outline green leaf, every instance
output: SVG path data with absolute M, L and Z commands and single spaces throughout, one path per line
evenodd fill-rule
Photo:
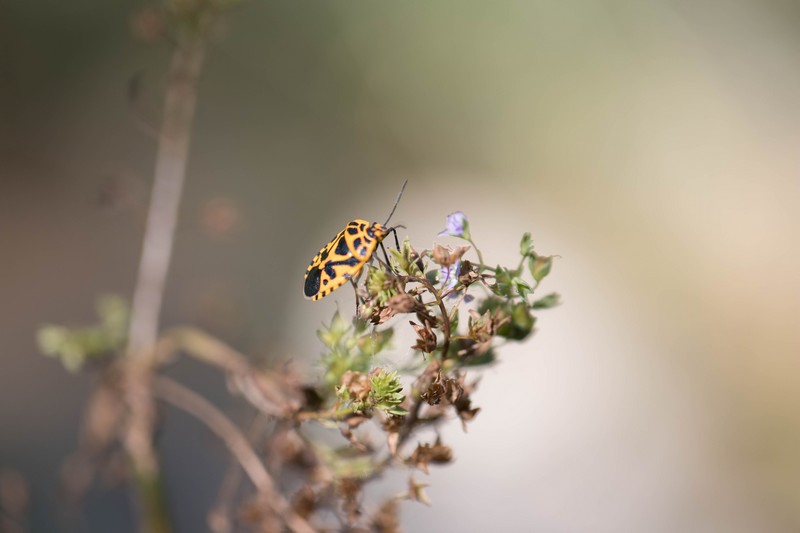
M 509 307 L 505 307 L 504 310 L 510 318 L 510 321 L 499 327 L 496 334 L 501 337 L 517 341 L 525 339 L 532 331 L 535 323 L 535 317 L 532 316 L 526 303 L 521 302 Z
M 421 276 L 422 272 L 418 264 L 419 255 L 412 248 L 409 240 L 405 239 L 402 244 L 400 250 L 390 249 L 392 263 L 395 269 L 400 273 L 413 276 Z
M 41 327 L 37 333 L 37 342 L 43 354 L 60 359 L 63 365 L 70 371 L 78 371 L 87 361 L 119 354 L 126 341 L 129 316 L 128 304 L 120 296 L 104 296 L 97 301 L 97 308 L 100 321 L 95 325 L 77 328 L 49 325 Z
M 514 287 L 513 278 L 511 272 L 507 269 L 498 265 L 496 269 L 495 276 L 496 284 L 491 287 L 492 291 L 499 296 L 503 296 L 509 298 L 514 296 Z
M 126 339 L 130 316 L 130 309 L 125 299 L 117 295 L 104 295 L 97 301 L 97 313 L 101 320 L 101 326 L 109 341 L 115 344 L 122 345 Z
M 317 332 L 318 336 L 322 342 L 328 349 L 332 349 L 339 343 L 350 328 L 349 324 L 348 324 L 337 310 L 334 314 L 330 324 Z
M 63 326 L 47 325 L 39 328 L 37 332 L 37 342 L 39 349 L 44 355 L 51 356 L 57 356 L 64 346 L 69 336 L 69 330 Z
M 372 356 L 386 349 L 390 344 L 394 334 L 394 329 L 386 329 L 384 330 L 377 330 L 369 332 L 358 338 L 358 347 L 362 354 Z
M 387 348 L 390 344 L 394 333 L 393 329 L 375 330 L 368 328 L 365 322 L 356 320 L 352 326 L 347 323 L 338 311 L 334 315 L 330 325 L 318 331 L 318 335 L 327 350 L 323 353 L 321 362 L 325 369 L 324 379 L 326 387 L 324 392 L 329 396 L 334 393 L 335 387 L 339 384 L 344 373 L 348 371 L 367 372 L 374 356 Z
M 439 272 L 438 270 L 430 270 L 424 274 L 426 278 L 431 284 L 435 286 L 438 282 L 438 278 Z
M 354 448 L 350 446 L 334 450 L 329 447 L 319 443 L 315 443 L 314 446 L 316 454 L 330 469 L 335 478 L 340 478 L 347 477 L 364 478 L 369 476 L 374 472 L 377 467 L 371 456 L 365 455 L 353 455 Z
M 538 283 L 551 272 L 552 260 L 552 256 L 536 256 L 530 258 L 528 263 L 530 271 L 535 281 Z
M 462 366 L 467 367 L 475 367 L 488 365 L 493 364 L 496 360 L 496 355 L 493 349 L 490 349 L 485 352 L 479 355 L 467 358 L 463 360 Z
M 527 257 L 533 255 L 533 244 L 530 232 L 525 232 L 520 243 L 520 253 L 523 257 Z
M 533 290 L 528 283 L 524 281 L 521 277 L 515 277 L 512 281 L 515 288 L 520 297 L 525 298 L 530 294 Z
M 499 308 L 504 306 L 505 301 L 494 297 L 490 297 L 482 301 L 481 301 L 478 307 L 478 313 L 482 315 L 487 311 L 494 311 Z
M 494 312 L 499 309 L 502 314 L 510 318 L 510 321 L 499 327 L 497 331 L 497 335 L 504 338 L 512 340 L 521 340 L 527 337 L 531 332 L 535 323 L 535 318 L 531 314 L 527 303 L 521 302 L 514 304 L 510 302 L 496 298 L 490 298 L 485 300 L 479 305 L 478 312 L 482 314 L 488 311 Z
M 371 391 L 370 392 L 370 401 L 374 407 L 388 413 L 398 415 L 404 411 L 400 406 L 406 397 L 402 393 L 402 385 L 397 371 L 387 372 L 383 369 L 381 369 L 370 378 Z
M 554 307 L 560 304 L 560 295 L 557 293 L 551 293 L 536 301 L 532 304 L 531 309 L 545 309 Z
M 450 325 L 451 335 L 455 335 L 458 327 L 459 321 L 459 312 L 456 310 L 452 315 L 452 317 L 450 321 Z
M 381 268 L 374 268 L 370 267 L 368 270 L 367 289 L 369 296 L 376 297 L 378 305 L 385 305 L 390 298 L 396 294 L 395 286 L 391 281 L 391 274 Z

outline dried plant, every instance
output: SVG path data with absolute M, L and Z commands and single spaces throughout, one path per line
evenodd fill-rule
M 218 339 L 190 326 L 160 332 L 159 317 L 189 149 L 197 83 L 207 38 L 215 32 L 217 16 L 237 4 L 236 0 L 166 1 L 161 8 L 146 8 L 132 21 L 135 32 L 146 41 L 165 39 L 175 44 L 165 102 L 148 217 L 138 278 L 131 307 L 119 296 L 100 299 L 98 324 L 78 329 L 51 325 L 40 328 L 38 339 L 42 353 L 60 359 L 68 370 L 90 372 L 95 376 L 93 392 L 87 403 L 77 451 L 63 466 L 64 494 L 78 504 L 98 478 L 120 477 L 131 480 L 139 505 L 139 530 L 148 533 L 170 532 L 172 528 L 154 437 L 162 402 L 193 415 L 219 437 L 234 459 L 208 517 L 209 527 L 217 533 L 243 528 L 265 532 L 370 531 L 387 533 L 400 531 L 399 499 L 430 503 L 415 471 L 427 474 L 431 466 L 451 463 L 454 453 L 440 437 L 424 441 L 422 431 L 458 419 L 464 428 L 480 411 L 471 398 L 478 382 L 472 373 L 496 361 L 496 349 L 505 341 L 523 341 L 534 331 L 534 311 L 558 305 L 558 295 L 534 296 L 540 283 L 549 273 L 554 258 L 535 253 L 529 233 L 521 238 L 519 263 L 513 268 L 488 264 L 471 236 L 468 220 L 460 211 L 447 216 L 447 228 L 438 235 L 462 239 L 466 244 L 453 249 L 439 245 L 418 253 L 407 239 L 384 262 L 374 256 L 356 286 L 357 316 L 347 317 L 337 312 L 318 334 L 324 348 L 320 361 L 323 370 L 319 382 L 310 382 L 294 367 L 262 368 Z M 165 367 L 179 357 L 191 357 L 226 374 L 232 391 L 252 406 L 256 417 L 244 430 L 200 394 L 162 374 Z M 409 470 L 408 482 L 399 495 L 366 509 L 364 495 L 388 470 Z M 414 345 L 400 350 L 404 361 L 391 357 L 395 332 L 405 327 L 414 332 Z M 311 426 L 329 428 L 331 434 L 321 437 Z M 243 490 L 245 475 L 253 490 Z
M 209 516 L 214 531 L 231 531 L 235 524 L 254 526 L 261 531 L 399 531 L 398 498 L 430 503 L 414 472 L 428 473 L 430 466 L 451 463 L 454 452 L 438 437 L 431 441 L 420 440 L 420 431 L 458 419 L 464 428 L 480 412 L 471 399 L 478 381 L 467 376 L 496 361 L 496 348 L 505 341 L 522 341 L 534 331 L 535 310 L 557 306 L 558 294 L 534 297 L 538 285 L 549 272 L 554 258 L 535 253 L 529 233 L 521 238 L 519 263 L 513 268 L 486 265 L 469 232 L 468 220 L 461 212 L 448 215 L 446 235 L 464 239 L 470 244 L 452 249 L 436 244 L 431 251 L 416 252 L 408 240 L 391 252 L 388 265 L 373 260 L 357 289 L 360 315 L 347 318 L 339 312 L 317 333 L 324 349 L 320 361 L 323 371 L 319 383 L 306 382 L 293 368 L 261 369 L 220 341 L 194 328 L 179 328 L 165 332 L 158 341 L 150 392 L 156 398 L 195 415 L 222 439 L 257 491 L 244 501 L 230 502 L 231 494 L 239 493 L 235 482 L 222 490 L 221 502 Z M 117 412 L 123 404 L 106 391 L 125 386 L 115 379 L 126 360 L 122 348 L 120 317 L 128 316 L 118 299 L 104 299 L 98 326 L 73 330 L 49 325 L 40 331 L 40 347 L 47 354 L 59 357 L 72 371 L 99 359 L 102 379 L 103 403 L 89 408 L 83 448 L 69 464 L 96 469 L 101 456 L 125 433 Z M 270 421 L 248 436 L 202 396 L 157 372 L 181 352 L 226 371 L 233 390 L 257 410 L 259 418 Z M 374 509 L 363 508 L 364 492 L 389 469 L 410 470 L 408 485 L 402 493 Z M 410 360 L 400 361 L 390 356 L 396 330 L 409 327 L 416 337 L 410 349 L 401 350 Z M 313 437 L 319 433 L 306 431 L 310 424 L 332 429 L 341 440 Z M 466 259 L 473 252 L 479 260 Z

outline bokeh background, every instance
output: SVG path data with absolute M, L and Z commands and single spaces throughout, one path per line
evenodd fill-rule
M 457 462 L 426 477 L 432 508 L 409 503 L 402 507 L 406 531 L 676 532 L 792 532 L 800 530 L 800 37 L 800 3 L 776 0 L 663 0 L 314 2 L 248 1 L 234 11 L 210 48 L 200 88 L 189 170 L 163 315 L 164 325 L 195 323 L 259 358 L 313 362 L 320 350 L 314 330 L 337 309 L 353 305 L 349 290 L 315 304 L 301 299 L 304 267 L 319 248 L 352 217 L 383 221 L 404 178 L 410 183 L 395 217 L 419 248 L 430 247 L 451 210 L 466 211 L 485 257 L 511 259 L 523 231 L 531 231 L 539 253 L 560 255 L 542 290 L 562 293 L 564 306 L 540 314 L 537 334 L 523 345 L 502 349 L 501 363 L 485 372 L 475 401 L 483 409 L 464 435 L 457 423 L 442 432 L 455 451 Z M 92 493 L 82 522 L 59 507 L 57 480 L 61 462 L 73 449 L 91 377 L 71 374 L 36 351 L 35 330 L 44 323 L 90 324 L 98 294 L 132 292 L 154 159 L 154 139 L 170 48 L 137 39 L 130 27 L 138 2 L 3 0 L 0 11 L 0 469 L 24 476 L 32 489 L 31 531 L 132 531 L 130 498 L 122 487 Z M 159 442 L 178 531 L 206 532 L 205 513 L 215 497 L 226 456 L 218 442 L 193 420 L 171 411 Z M 169 371 L 238 416 L 219 375 L 184 361 Z

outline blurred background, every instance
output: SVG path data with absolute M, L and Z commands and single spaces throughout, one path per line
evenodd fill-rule
M 320 347 L 314 331 L 338 308 L 352 308 L 350 290 L 313 304 L 300 296 L 303 273 L 313 254 L 353 217 L 383 221 L 404 178 L 410 183 L 395 217 L 418 248 L 430 248 L 450 211 L 464 210 L 485 256 L 498 263 L 515 257 L 521 233 L 531 230 L 538 253 L 560 255 L 541 291 L 562 293 L 564 305 L 539 314 L 538 333 L 522 346 L 507 345 L 473 397 L 482 410 L 465 435 L 456 422 L 442 432 L 457 461 L 424 477 L 433 506 L 402 505 L 406 531 L 675 532 L 792 532 L 800 530 L 800 149 L 800 3 L 779 0 L 510 2 L 504 1 L 302 2 L 248 1 L 231 14 L 209 49 L 200 87 L 189 168 L 163 313 L 163 325 L 197 324 L 249 354 L 275 361 L 301 360 L 312 375 Z M 168 44 L 143 42 L 137 2 L 4 0 L 0 6 L 0 471 L 6 479 L 23 476 L 31 490 L 30 530 L 133 531 L 131 501 L 123 486 L 91 493 L 84 521 L 73 521 L 59 504 L 58 469 L 76 445 L 80 414 L 92 383 L 89 374 L 72 375 L 37 351 L 34 332 L 44 323 L 94 323 L 94 302 L 101 293 L 132 294 L 155 155 L 155 137 L 170 54 Z M 187 416 L 170 411 L 159 442 L 178 531 L 202 532 L 227 459 L 217 439 Z M 238 416 L 220 375 L 183 361 L 169 372 Z

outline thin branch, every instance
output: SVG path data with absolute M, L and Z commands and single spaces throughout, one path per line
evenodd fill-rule
M 399 431 L 397 446 L 398 451 L 411 435 L 414 428 L 419 420 L 419 417 L 423 403 L 421 395 L 423 391 L 418 389 L 412 400 L 409 412 L 406 416 L 404 422 Z M 430 385 L 430 381 L 433 375 L 441 369 L 441 362 L 433 358 L 431 361 L 418 379 L 416 383 L 423 386 Z
M 187 326 L 183 326 L 168 329 L 161 338 L 161 342 L 174 344 L 164 351 L 163 356 L 169 355 L 177 349 L 183 350 L 189 355 L 205 363 L 222 369 L 233 374 L 239 374 L 251 372 L 252 368 L 247 357 L 226 344 L 198 328 Z
M 126 352 L 127 358 L 124 374 L 125 398 L 129 411 L 122 438 L 133 469 L 138 502 L 141 510 L 140 531 L 150 533 L 167 533 L 172 531 L 159 469 L 158 458 L 153 446 L 153 429 L 155 422 L 155 409 L 150 389 L 150 377 L 157 358 L 155 350 L 164 289 L 172 252 L 178 210 L 185 178 L 193 118 L 195 109 L 197 80 L 203 63 L 205 48 L 202 39 L 188 39 L 175 47 L 170 68 L 148 214 L 136 285 L 134 291 Z
M 163 360 L 179 349 L 198 360 L 228 372 L 231 379 L 230 384 L 234 386 L 245 399 L 262 412 L 270 416 L 285 418 L 292 416 L 302 405 L 302 400 L 299 396 L 297 388 L 290 385 L 285 376 L 277 376 L 273 373 L 260 371 L 251 364 L 248 358 L 228 345 L 199 329 L 190 327 L 179 327 L 168 330 L 159 341 L 158 357 Z
M 210 402 L 190 389 L 168 378 L 161 376 L 153 376 L 154 393 L 163 400 L 193 415 L 221 439 L 260 493 L 264 495 L 267 502 L 286 522 L 290 529 L 296 533 L 314 533 L 314 530 L 306 520 L 294 513 L 289 503 L 278 490 L 272 478 L 244 435 L 235 424 Z
M 233 504 L 240 486 L 243 472 L 236 459 L 231 459 L 227 468 L 219 489 L 216 502 L 208 514 L 209 527 L 216 533 L 229 533 L 232 529 L 231 517 Z M 252 442 L 262 435 L 266 428 L 267 418 L 257 413 L 250 425 L 247 436 L 248 441 Z
M 175 381 L 162 376 L 153 376 L 153 382 L 154 392 L 156 396 L 190 413 L 204 423 L 208 428 L 222 439 L 230 451 L 240 464 L 258 490 L 272 496 L 276 489 L 274 483 L 261 461 L 237 426 L 226 417 L 222 412 L 201 396 Z
M 185 180 L 192 126 L 196 102 L 196 87 L 204 56 L 204 46 L 201 41 L 180 44 L 175 50 L 170 72 L 169 84 L 165 98 L 164 115 L 159 141 L 157 158 L 142 251 L 132 305 L 132 312 L 129 333 L 128 354 L 137 357 L 145 357 L 156 343 L 164 289 L 172 253 L 178 210 Z

